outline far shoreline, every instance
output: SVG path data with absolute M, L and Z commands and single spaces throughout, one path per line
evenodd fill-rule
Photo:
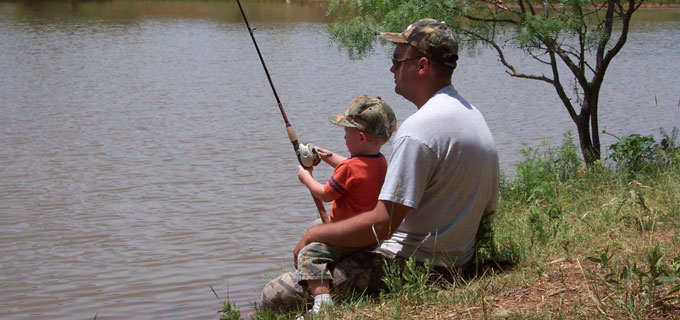
M 680 2 L 676 3 L 670 3 L 666 4 L 656 3 L 644 3 L 640 5 L 639 9 L 680 9 Z M 497 2 L 499 2 L 502 6 L 515 8 L 520 6 L 515 3 L 505 3 L 501 0 Z M 532 2 L 534 8 L 543 8 L 543 4 L 539 2 Z M 592 8 L 596 8 L 596 5 L 587 5 L 583 7 Z M 488 3 L 489 7 L 494 7 L 494 3 Z M 326 0 L 321 0 L 324 1 Z
M 640 9 L 680 9 L 680 1 L 677 3 L 668 3 L 664 4 L 660 3 L 644 3 L 640 5 Z M 300 2 L 330 2 L 330 0 L 303 0 Z M 534 7 L 537 8 L 542 7 L 542 3 L 538 2 L 533 2 Z M 518 5 L 513 3 L 505 4 L 505 6 L 512 7 L 518 7 Z M 594 7 L 592 4 L 588 7 Z M 489 5 L 493 5 L 493 3 L 489 3 Z M 501 0 L 500 3 L 504 3 Z

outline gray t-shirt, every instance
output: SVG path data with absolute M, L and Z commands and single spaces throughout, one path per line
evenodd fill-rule
M 420 261 L 431 258 L 435 265 L 454 266 L 466 263 L 473 255 L 475 248 L 475 237 L 482 214 L 495 212 L 499 195 L 499 168 L 497 151 L 491 134 L 481 113 L 461 97 L 451 84 L 438 91 L 415 113 L 405 120 L 393 137 L 393 147 L 386 178 L 378 199 L 398 203 L 412 208 L 392 236 L 381 244 L 377 251 L 387 255 L 396 255 L 407 258 L 413 256 Z

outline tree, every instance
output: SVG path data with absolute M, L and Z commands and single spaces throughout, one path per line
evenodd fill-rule
M 328 8 L 328 13 L 336 18 L 329 26 L 331 39 L 347 49 L 351 57 L 360 57 L 370 52 L 378 39 L 377 35 L 380 31 L 401 32 L 406 25 L 424 17 L 429 17 L 444 21 L 455 30 L 459 38 L 459 46 L 473 48 L 478 45 L 488 46 L 495 50 L 501 63 L 509 76 L 546 82 L 552 85 L 577 128 L 581 150 L 586 163 L 591 165 L 601 158 L 598 119 L 599 95 L 606 71 L 615 56 L 619 53 L 626 42 L 632 16 L 645 0 L 601 0 L 597 2 L 582 0 L 545 0 L 541 3 L 533 3 L 526 0 L 486 0 L 332 0 Z M 508 45 L 518 47 L 538 63 L 549 68 L 549 75 L 524 73 L 516 68 L 504 53 Z M 573 77 L 573 85 L 565 86 L 558 70 L 566 68 Z

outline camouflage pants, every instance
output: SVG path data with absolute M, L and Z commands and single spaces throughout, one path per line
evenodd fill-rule
M 333 264 L 328 264 L 329 273 L 325 276 L 331 276 L 334 295 L 345 296 L 353 292 L 364 292 L 368 293 L 375 292 L 383 288 L 382 277 L 382 262 L 385 258 L 379 254 L 367 251 L 363 249 L 351 254 Z M 311 297 L 303 280 L 300 272 L 295 271 L 282 274 L 268 283 L 263 290 L 261 298 L 261 308 L 266 309 L 285 311 L 292 310 L 301 304 L 311 302 Z
M 302 249 L 298 255 L 298 272 L 300 281 L 313 280 L 332 280 L 333 278 L 330 268 L 335 265 L 335 263 L 357 251 L 362 250 L 361 248 L 345 248 L 332 246 L 317 242 L 313 242 Z

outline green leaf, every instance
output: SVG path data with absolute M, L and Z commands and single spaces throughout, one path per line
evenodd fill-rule
M 593 262 L 597 263 L 601 263 L 602 260 L 598 258 L 594 257 L 587 257 L 587 259 Z
M 662 277 L 658 279 L 658 282 L 662 284 L 669 284 L 674 282 L 678 280 L 678 277 L 676 276 L 671 276 L 667 277 Z
M 677 286 L 670 290 L 669 291 L 667 295 L 669 296 L 679 291 L 680 291 L 680 285 Z

